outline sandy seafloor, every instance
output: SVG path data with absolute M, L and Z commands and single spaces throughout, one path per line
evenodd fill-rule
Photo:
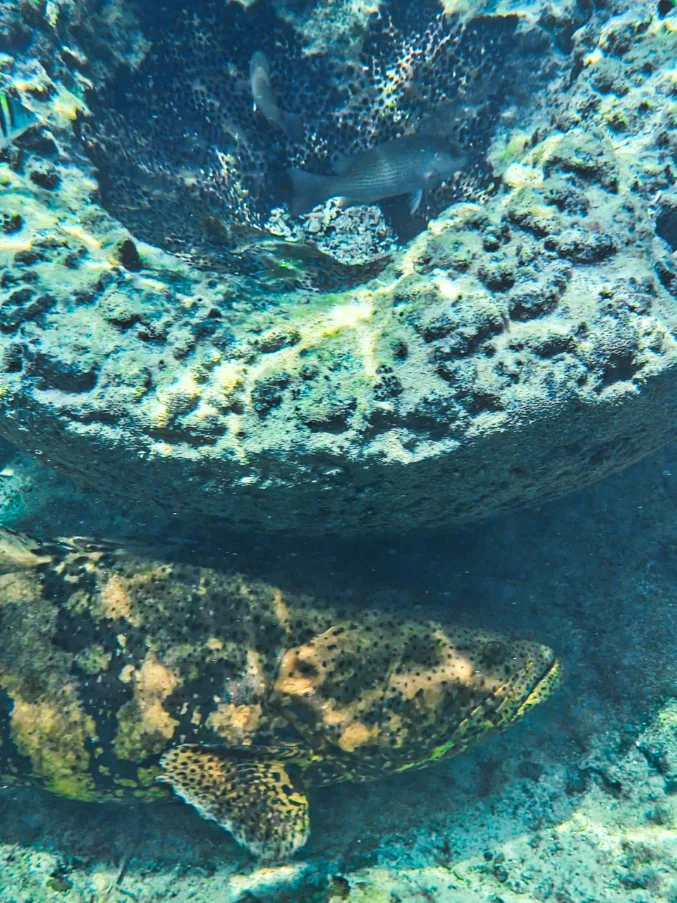
M 264 538 L 219 539 L 226 560 L 238 565 L 245 553 L 266 568 L 281 564 L 298 569 L 319 592 L 324 582 L 352 582 L 368 603 L 369 588 L 392 584 L 414 591 L 424 612 L 439 605 L 483 625 L 504 628 L 549 642 L 563 658 L 566 669 L 564 689 L 520 725 L 455 760 L 424 771 L 371 784 L 325 788 L 312 794 L 313 837 L 300 861 L 281 869 L 261 869 L 221 831 L 178 802 L 132 809 L 67 802 L 33 790 L 5 788 L 0 797 L 0 903 L 155 901 L 230 903 L 234 901 L 326 901 L 344 899 L 374 903 L 490 901 L 494 903 L 617 901 L 644 903 L 677 901 L 677 448 L 673 447 L 593 488 L 544 506 L 444 535 L 407 537 L 353 547 L 295 541 L 283 548 Z M 47 473 L 25 456 L 3 447 L 0 481 L 0 521 L 41 534 L 171 534 L 195 532 L 170 514 L 145 519 L 141 510 L 116 510 L 111 503 L 80 497 L 67 481 Z

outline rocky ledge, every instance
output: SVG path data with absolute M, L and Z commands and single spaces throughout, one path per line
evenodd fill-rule
M 39 133 L 0 153 L 0 434 L 88 487 L 149 500 L 189 514 L 219 516 L 237 528 L 305 532 L 388 532 L 460 522 L 558 495 L 624 466 L 677 436 L 677 76 L 677 19 L 659 4 L 635 4 L 633 12 L 592 20 L 567 37 L 568 74 L 515 125 L 502 127 L 489 154 L 498 190 L 454 205 L 391 258 L 379 274 L 334 291 L 309 290 L 304 268 L 318 267 L 318 260 L 276 258 L 267 274 L 212 273 L 139 241 L 102 208 L 95 171 L 72 135 L 71 123 L 87 110 L 76 84 L 63 83 L 34 57 L 4 55 L 3 65 L 45 124 Z

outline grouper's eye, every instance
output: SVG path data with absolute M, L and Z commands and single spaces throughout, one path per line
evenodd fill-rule
M 505 660 L 507 653 L 507 646 L 503 643 L 499 641 L 490 641 L 485 645 L 482 655 L 483 660 L 485 664 L 492 665 L 500 664 Z

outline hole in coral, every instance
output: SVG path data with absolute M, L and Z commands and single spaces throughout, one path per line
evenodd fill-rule
M 357 27 L 358 36 L 330 39 L 315 30 L 306 3 L 298 9 L 264 0 L 249 5 L 221 0 L 159 0 L 153 4 L 137 3 L 137 12 L 151 49 L 136 70 L 120 68 L 114 80 L 88 97 L 93 116 L 80 126 L 83 142 L 98 171 L 103 205 L 138 237 L 210 269 L 261 276 L 284 285 L 326 288 L 330 282 L 350 282 L 347 272 L 359 260 L 355 282 L 376 273 L 391 250 L 421 231 L 429 220 L 458 198 L 481 198 L 493 185 L 486 154 L 497 131 L 522 118 L 519 109 L 534 102 L 538 92 L 563 64 L 545 31 L 521 29 L 519 16 L 487 16 L 466 20 L 441 13 L 438 3 L 390 3 Z M 410 214 L 410 197 L 402 196 L 382 202 L 380 214 L 362 207 L 338 211 L 311 224 L 290 216 L 290 167 L 330 175 L 340 159 L 408 134 L 431 135 L 461 152 L 467 163 L 454 179 L 426 194 L 416 214 Z M 303 136 L 293 141 L 253 107 L 249 73 L 251 57 L 258 51 L 265 53 L 280 107 L 302 120 Z M 270 232 L 302 241 L 293 247 L 274 240 Z
M 677 251 L 677 201 L 672 205 L 663 207 L 657 218 L 656 225 L 656 233 L 670 246 L 673 251 Z

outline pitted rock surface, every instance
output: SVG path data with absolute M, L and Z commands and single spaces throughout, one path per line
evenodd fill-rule
M 84 79 L 27 58 L 10 61 L 47 127 L 0 156 L 2 231 L 0 238 L 0 433 L 95 489 L 138 497 L 178 510 L 226 518 L 235 528 L 306 532 L 388 532 L 460 522 L 559 495 L 630 463 L 677 435 L 675 201 L 677 138 L 677 23 L 643 6 L 637 12 L 588 21 L 569 41 L 567 78 L 531 114 L 499 132 L 488 157 L 500 187 L 493 194 L 456 203 L 388 261 L 375 278 L 354 279 L 340 291 L 313 290 L 301 279 L 206 271 L 139 241 L 101 207 L 96 173 L 71 133 Z M 125 41 L 137 54 L 144 43 L 125 33 Z

